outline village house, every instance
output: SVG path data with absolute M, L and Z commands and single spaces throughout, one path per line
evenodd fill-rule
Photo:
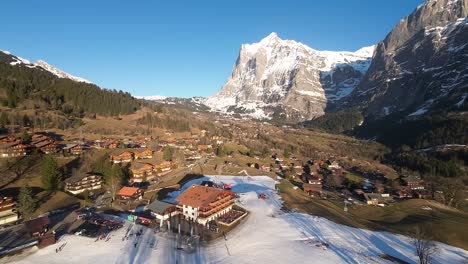
M 155 171 L 155 168 L 153 164 L 147 163 L 132 163 L 130 169 L 132 176 L 130 179 L 130 183 L 137 182 L 142 182 L 154 180 L 157 175 L 154 171 Z
M 62 149 L 64 153 L 75 155 L 81 155 L 83 152 L 83 146 L 79 144 L 66 144 Z
M 180 211 L 178 211 L 176 206 L 177 205 L 158 200 L 154 200 L 153 202 L 146 206 L 146 209 L 150 211 L 152 216 L 154 217 L 158 220 L 160 227 L 162 227 L 165 221 L 169 220 L 172 216 L 178 215 Z
M 18 140 L 16 141 L 5 143 L 0 143 L 0 157 L 8 158 L 9 157 L 18 157 L 27 155 L 28 146 L 26 144 L 20 143 L 22 142 Z
M 327 160 L 326 163 L 327 164 L 329 169 L 332 170 L 337 169 L 341 169 L 341 167 L 337 161 L 335 160 Z
M 83 174 L 77 174 L 72 176 L 64 181 L 65 183 L 65 191 L 67 191 L 73 194 L 78 194 L 88 190 L 92 190 L 101 189 L 103 183 L 103 179 L 102 175 L 94 173 L 87 173 Z
M 322 186 L 321 182 L 313 181 L 311 182 L 313 183 L 303 183 L 303 189 L 308 195 L 313 196 L 320 196 L 322 193 Z
M 18 140 L 13 136 L 0 136 L 0 144 L 14 142 Z
M 197 147 L 198 151 L 202 152 L 203 151 L 205 152 L 210 150 L 212 149 L 212 145 L 198 145 Z
M 142 148 L 146 148 L 147 147 L 147 143 L 152 140 L 152 137 L 142 137 L 144 138 L 139 138 L 135 140 L 135 142 L 138 146 Z
M 2 197 L 4 198 L 0 198 L 0 225 L 16 222 L 19 218 L 17 213 L 16 212 L 16 204 L 13 199 L 12 197 Z
M 408 177 L 403 179 L 403 180 L 406 184 L 411 190 L 422 190 L 425 188 L 424 185 L 424 181 L 417 177 L 412 176 Z
M 183 193 L 178 197 L 176 199 L 179 204 L 179 206 L 182 210 L 182 214 L 189 220 L 194 221 L 200 224 L 205 225 L 211 221 L 224 214 L 231 211 L 233 204 L 234 206 L 235 193 L 231 191 L 210 187 L 198 185 L 192 185 Z
M 42 152 L 46 154 L 52 154 L 57 153 L 60 151 L 60 147 L 58 143 L 59 142 L 52 141 L 54 142 L 46 143 L 42 143 L 37 145 L 38 147 L 41 151 Z
M 46 154 L 51 154 L 59 152 L 60 148 L 59 144 L 55 140 L 48 136 L 40 134 L 33 134 L 31 138 L 31 146 L 32 146 L 37 149 Z
M 139 188 L 135 187 L 129 187 L 125 186 L 121 188 L 117 194 L 118 198 L 118 200 L 122 203 L 135 202 L 133 201 L 141 200 L 143 195 L 143 190 Z
M 154 166 L 154 170 L 157 172 L 158 176 L 162 176 L 171 172 L 173 169 L 175 165 L 175 164 L 169 161 L 165 161 L 158 163 Z
M 101 142 L 100 146 L 103 148 L 108 149 L 115 149 L 119 147 L 120 143 L 118 140 L 114 139 L 105 139 L 105 140 Z
M 134 154 L 135 159 L 149 159 L 153 158 L 153 155 L 154 151 L 150 149 L 146 148 L 139 148 L 137 149 L 132 150 L 132 151 Z
M 58 143 L 52 138 L 48 136 L 41 134 L 33 134 L 31 140 L 31 146 L 32 146 L 37 149 L 46 154 L 50 154 L 57 153 L 60 149 L 60 147 Z
M 386 202 L 389 202 L 391 199 L 390 195 L 386 193 L 385 194 L 379 193 L 364 193 L 364 197 L 368 205 L 380 205 Z
M 110 161 L 115 164 L 118 163 L 130 162 L 133 160 L 134 156 L 135 155 L 131 152 L 126 150 L 117 150 L 119 151 L 114 151 L 110 156 Z

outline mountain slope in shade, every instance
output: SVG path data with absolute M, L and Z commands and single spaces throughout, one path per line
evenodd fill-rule
M 318 51 L 298 42 L 290 40 L 282 40 L 276 33 L 272 33 L 258 43 L 242 45 L 232 73 L 226 83 L 218 93 L 206 99 L 205 103 L 213 109 L 225 113 L 237 113 L 255 118 L 264 119 L 278 118 L 298 121 L 310 119 L 324 114 L 325 107 L 350 94 L 359 83 L 369 67 L 374 47 L 368 47 L 352 52 Z
M 0 61 L 7 63 L 13 66 L 23 65 L 23 66 L 31 68 L 40 68 L 49 72 L 60 78 L 64 78 L 72 80 L 78 82 L 93 83 L 83 78 L 74 76 L 59 69 L 53 66 L 42 60 L 38 60 L 37 62 L 33 63 L 23 58 L 13 55 L 9 51 L 0 51 Z
M 446 110 L 460 102 L 468 93 L 468 0 L 429 0 L 422 4 L 411 14 L 400 22 L 377 47 L 371 66 L 361 83 L 341 105 L 342 109 L 352 106 L 358 106 L 364 111 L 365 115 L 374 119 L 379 119 L 396 112 L 407 111 L 407 118 L 414 118 L 438 110 Z

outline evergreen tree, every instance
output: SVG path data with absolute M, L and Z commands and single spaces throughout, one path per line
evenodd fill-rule
M 25 142 L 29 142 L 31 139 L 31 135 L 25 131 L 24 131 L 21 137 L 21 139 Z
M 43 159 L 43 164 L 42 168 L 41 179 L 43 186 L 44 189 L 48 191 L 55 191 L 59 189 L 61 187 L 63 179 L 63 176 L 56 161 L 52 156 L 48 155 Z
M 163 154 L 163 159 L 167 161 L 172 161 L 173 155 L 173 149 L 170 147 L 166 146 L 164 149 Z
M 26 186 L 21 188 L 18 196 L 17 207 L 18 212 L 24 217 L 29 215 L 33 213 L 36 209 L 37 205 L 37 200 L 34 198 L 31 187 Z

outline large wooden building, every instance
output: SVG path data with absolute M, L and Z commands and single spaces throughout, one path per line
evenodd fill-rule
M 142 182 L 154 180 L 157 175 L 155 171 L 154 165 L 153 165 L 149 163 L 132 163 L 130 170 L 132 173 L 132 177 L 130 178 L 130 182 Z
M 118 163 L 131 162 L 134 158 L 134 154 L 131 152 L 127 150 L 117 150 L 119 151 L 115 151 L 110 155 L 110 159 L 112 163 Z
M 175 164 L 169 161 L 162 161 L 164 162 L 157 163 L 154 167 L 155 171 L 157 172 L 159 176 L 162 176 L 166 174 L 171 172 L 173 169 L 175 165 Z
M 182 211 L 182 213 L 187 219 L 198 223 L 204 225 L 224 214 L 231 211 L 232 207 L 234 204 L 235 194 L 234 192 L 216 188 L 198 185 L 192 185 L 176 199 Z
M 19 218 L 17 213 L 16 210 L 16 204 L 13 199 L 12 197 L 4 197 L 0 198 L 0 225 L 16 222 Z
M 150 149 L 146 148 L 141 148 L 137 149 L 134 149 L 133 151 L 135 159 L 149 159 L 153 158 L 153 155 L 154 151 Z
M 11 157 L 15 157 L 26 156 L 27 154 L 28 146 L 17 139 L 16 141 L 5 143 L 0 143 L 0 157 L 8 158 Z
M 101 188 L 103 183 L 103 179 L 102 175 L 93 173 L 87 173 L 85 174 L 78 174 L 66 179 L 65 182 L 65 191 L 75 194 L 81 193 L 88 190 L 94 190 L 99 189 Z
M 141 200 L 143 196 L 143 190 L 136 187 L 129 187 L 125 186 L 121 188 L 117 194 L 118 196 L 118 200 L 122 203 L 135 202 L 133 201 Z

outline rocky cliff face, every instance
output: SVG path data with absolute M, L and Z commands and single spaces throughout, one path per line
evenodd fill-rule
M 342 52 L 318 51 L 298 42 L 280 39 L 276 33 L 272 33 L 258 43 L 242 45 L 239 55 L 231 75 L 221 90 L 215 95 L 206 99 L 205 104 L 218 111 L 226 113 L 235 113 L 261 119 L 279 118 L 298 121 L 310 119 L 324 114 L 324 110 L 326 106 L 350 94 L 353 89 L 357 86 L 369 67 L 374 47 L 364 48 L 355 52 Z
M 388 34 L 384 41 L 378 44 L 369 70 L 357 88 L 352 92 L 351 96 L 342 101 L 341 107 L 360 106 L 367 116 L 378 119 L 398 111 L 408 111 L 408 117 L 416 117 L 441 107 L 441 102 L 445 101 L 443 107 L 447 107 L 447 103 L 456 104 L 467 94 L 468 82 L 468 27 L 467 22 L 468 0 L 430 0 L 421 5 L 410 15 L 404 19 Z

